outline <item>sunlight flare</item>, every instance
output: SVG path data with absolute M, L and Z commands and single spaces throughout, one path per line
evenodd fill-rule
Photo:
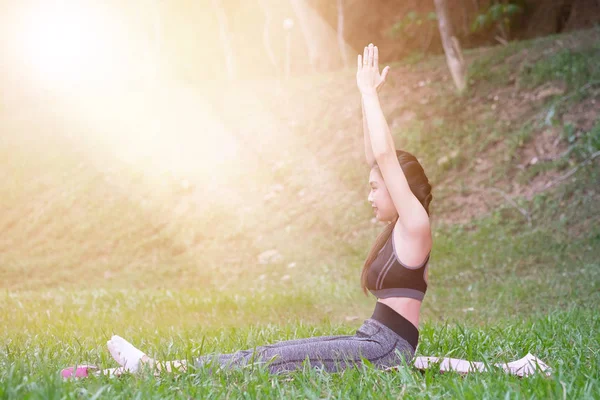
M 93 81 L 104 81 L 112 79 L 128 70 L 124 57 L 128 35 L 126 30 L 114 13 L 109 9 L 93 3 L 65 2 L 39 2 L 22 8 L 17 16 L 18 23 L 14 24 L 13 38 L 19 43 L 20 57 L 34 79 L 38 80 L 39 84 L 62 88 L 79 83 Z

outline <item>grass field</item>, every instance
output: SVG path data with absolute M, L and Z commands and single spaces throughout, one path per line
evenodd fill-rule
M 251 82 L 234 90 L 224 88 L 220 97 L 174 88 L 153 97 L 143 93 L 123 93 L 124 103 L 114 103 L 110 92 L 96 92 L 91 101 L 72 96 L 0 109 L 0 157 L 3 161 L 0 189 L 0 398 L 398 398 L 600 398 L 600 156 L 600 74 L 599 29 L 469 52 L 471 84 L 467 96 L 455 96 L 442 57 L 392 66 L 392 81 L 382 98 L 397 146 L 417 154 L 435 187 L 432 208 L 434 235 L 428 291 L 422 309 L 418 356 L 445 356 L 493 363 L 512 361 L 532 352 L 553 368 L 553 377 L 516 378 L 500 371 L 467 375 L 410 369 L 384 373 L 367 366 L 335 375 L 309 370 L 273 377 L 260 368 L 209 374 L 200 368 L 176 375 L 61 380 L 59 370 L 76 362 L 116 367 L 105 346 L 112 333 L 121 335 L 157 359 L 193 359 L 196 355 L 239 350 L 282 340 L 320 335 L 352 334 L 370 314 L 375 300 L 360 293 L 359 278 L 363 260 L 381 225 L 374 223 L 366 202 L 368 173 L 363 161 L 360 112 L 353 71 L 299 78 L 287 85 L 285 94 L 274 95 L 267 82 Z M 236 157 L 221 159 L 214 157 L 226 132 L 239 145 Z M 220 115 L 223 125 L 209 122 L 209 115 Z M 204 107 L 204 119 L 195 115 L 195 106 Z M 260 262 L 271 249 L 272 259 Z

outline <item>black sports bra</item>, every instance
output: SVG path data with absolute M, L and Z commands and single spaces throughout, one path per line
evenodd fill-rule
M 367 287 L 373 295 L 378 298 L 399 297 L 406 297 L 421 300 L 423 299 L 427 290 L 427 277 L 428 263 L 431 253 L 428 254 L 424 262 L 420 265 L 412 267 L 406 265 L 400 262 L 395 251 L 394 236 L 393 231 L 388 240 L 380 251 L 378 255 L 372 263 L 367 274 Z

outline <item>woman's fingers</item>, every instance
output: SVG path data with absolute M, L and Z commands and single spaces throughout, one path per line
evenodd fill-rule
M 382 72 L 381 77 L 382 81 L 386 82 L 385 81 L 389 72 L 390 68 L 389 66 L 386 66 Z
M 357 66 L 359 70 L 366 66 L 373 67 L 378 71 L 379 69 L 379 56 L 378 47 L 371 44 L 367 45 L 364 49 L 362 57 L 359 53 L 357 61 Z M 383 70 L 385 71 L 381 74 L 387 74 L 387 71 Z M 389 71 L 389 67 L 385 67 L 388 69 Z

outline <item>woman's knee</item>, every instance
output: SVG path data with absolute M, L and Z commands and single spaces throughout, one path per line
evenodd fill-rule
M 411 346 L 395 346 L 385 354 L 373 360 L 372 364 L 378 368 L 386 368 L 405 365 L 410 365 L 414 357 L 414 351 Z

